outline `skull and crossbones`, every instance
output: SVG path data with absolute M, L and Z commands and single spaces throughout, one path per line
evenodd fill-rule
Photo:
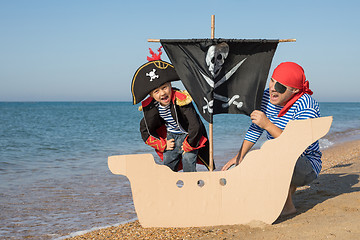
M 229 52 L 229 48 L 228 44 L 224 43 L 220 43 L 220 44 L 210 46 L 207 53 L 206 58 L 206 62 L 209 70 L 213 77 L 216 78 L 220 72 L 221 69 L 227 57 Z
M 155 74 L 156 70 L 157 69 L 154 69 L 148 73 L 145 73 L 147 74 L 145 75 L 150 77 L 150 81 L 153 81 L 156 77 L 156 79 L 160 77 L 159 76 Z
M 200 72 L 208 84 L 215 89 L 228 80 L 237 70 L 240 66 L 247 58 L 242 60 L 229 71 L 219 80 L 216 82 L 213 80 L 218 76 L 227 57 L 229 52 L 229 48 L 228 44 L 224 43 L 219 44 L 210 46 L 205 59 L 209 70 L 213 77 L 213 78 L 207 77 L 204 73 Z M 228 108 L 233 103 L 239 110 L 243 106 L 243 102 L 235 101 L 241 96 L 235 95 L 230 98 L 215 93 L 213 98 L 224 102 L 221 108 Z M 213 113 L 213 100 L 209 101 L 204 97 L 206 104 L 203 108 L 203 113 L 207 109 L 209 113 Z

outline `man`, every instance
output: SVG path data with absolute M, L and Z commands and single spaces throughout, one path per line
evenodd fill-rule
M 225 164 L 222 170 L 226 170 L 233 165 L 238 165 L 243 159 L 246 154 L 258 140 L 264 130 L 267 132 L 267 139 L 272 139 L 281 135 L 289 120 L 297 120 L 320 117 L 320 112 L 318 103 L 310 96 L 313 92 L 309 88 L 309 82 L 306 80 L 303 68 L 297 64 L 292 62 L 283 62 L 274 71 L 269 84 L 269 88 L 264 91 L 261 107 L 261 111 L 257 110 L 253 111 L 250 116 L 252 123 L 246 135 L 239 152 L 235 157 Z M 299 186 L 307 185 L 317 178 L 322 166 L 321 157 L 322 155 L 319 149 L 319 144 L 318 141 L 309 146 L 297 160 L 290 186 L 288 196 L 281 215 L 285 216 L 297 212 L 292 200 L 292 195 Z

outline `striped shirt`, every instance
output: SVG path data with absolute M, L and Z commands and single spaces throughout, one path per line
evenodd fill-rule
M 300 120 L 312 118 L 316 118 L 320 117 L 320 111 L 318 103 L 309 95 L 305 94 L 298 99 L 291 107 L 282 117 L 278 117 L 279 112 L 283 108 L 282 106 L 274 105 L 270 102 L 270 98 L 269 89 L 265 89 L 262 100 L 261 109 L 264 112 L 271 122 L 281 129 L 283 130 L 289 121 L 290 120 Z M 319 174 L 322 166 L 321 158 L 322 154 L 319 149 L 319 143 L 320 142 L 316 141 L 306 149 L 303 153 L 310 161 L 312 166 L 314 170 L 317 175 Z M 249 128 L 245 136 L 245 140 L 256 143 L 259 138 L 264 130 L 256 125 L 257 124 L 252 123 Z M 273 139 L 270 133 L 265 130 L 267 139 Z
M 167 129 L 167 131 L 178 134 L 183 133 L 176 121 L 173 118 L 171 114 L 170 108 L 170 104 L 166 106 L 163 106 L 157 102 L 155 104 L 159 112 L 160 117 L 164 119 L 165 121 L 165 125 Z

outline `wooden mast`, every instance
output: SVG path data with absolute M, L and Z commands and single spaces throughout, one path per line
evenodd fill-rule
M 209 122 L 209 170 L 212 171 L 213 171 L 214 167 L 213 152 L 214 147 L 213 144 L 213 117 L 212 115 L 211 120 L 212 120 L 210 124 Z M 215 15 L 211 15 L 211 39 L 214 39 L 215 35 Z

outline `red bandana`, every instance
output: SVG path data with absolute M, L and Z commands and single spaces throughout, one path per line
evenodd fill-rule
M 277 116 L 279 117 L 283 116 L 290 108 L 302 95 L 306 93 L 312 96 L 313 92 L 309 88 L 309 83 L 306 79 L 303 68 L 299 65 L 295 63 L 291 62 L 283 62 L 275 68 L 272 77 L 273 79 L 286 86 L 295 88 L 300 90 L 294 95 L 287 103 L 282 109 Z

